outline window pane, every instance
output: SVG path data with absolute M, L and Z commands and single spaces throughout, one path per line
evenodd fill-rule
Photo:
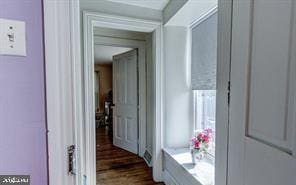
M 194 111 L 195 125 L 195 129 L 196 131 L 203 130 L 209 128 L 213 129 L 213 141 L 212 146 L 209 151 L 210 154 L 214 156 L 215 152 L 215 131 L 216 103 L 216 90 L 195 90 L 194 93 L 194 107 L 195 113 Z

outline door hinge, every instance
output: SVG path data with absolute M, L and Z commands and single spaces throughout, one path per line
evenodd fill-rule
M 76 168 L 75 170 L 76 162 L 76 149 L 75 145 L 72 145 L 68 147 L 68 174 L 71 175 L 76 175 Z
M 228 101 L 228 107 L 230 104 L 230 96 L 231 88 L 231 84 L 229 80 L 228 82 L 228 93 L 227 94 L 228 98 L 227 103 Z

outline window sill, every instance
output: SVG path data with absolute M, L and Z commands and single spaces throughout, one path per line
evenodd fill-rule
M 166 148 L 162 150 L 164 150 L 165 154 L 169 156 L 189 174 L 200 184 L 203 185 L 214 185 L 214 174 L 215 170 L 214 165 L 212 161 L 206 158 L 198 162 L 196 163 L 198 164 L 193 165 L 191 157 L 190 149 L 186 148 L 182 148 L 174 149 L 170 148 Z

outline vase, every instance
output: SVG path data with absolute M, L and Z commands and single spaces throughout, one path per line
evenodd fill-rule
M 200 161 L 201 161 L 204 156 L 203 152 L 195 151 L 196 150 L 191 150 L 191 154 L 192 162 L 194 165 L 198 163 Z

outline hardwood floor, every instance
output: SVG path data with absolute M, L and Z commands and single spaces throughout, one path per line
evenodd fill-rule
M 152 178 L 152 170 L 146 164 L 144 160 L 136 155 L 114 146 L 113 146 L 112 142 L 112 138 L 108 136 L 107 132 L 104 127 L 102 128 L 97 128 L 96 132 L 97 132 L 96 140 L 97 142 L 96 146 L 97 176 L 97 185 L 163 185 L 163 183 L 155 183 Z

